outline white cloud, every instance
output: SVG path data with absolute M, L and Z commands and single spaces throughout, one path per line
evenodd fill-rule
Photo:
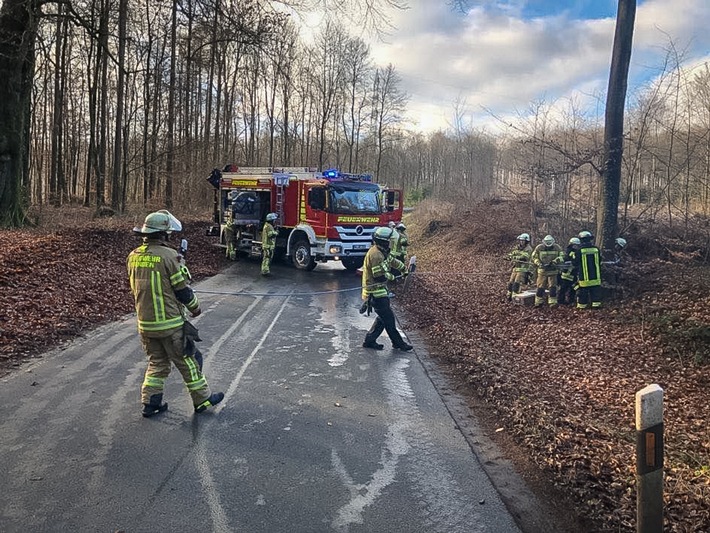
M 487 119 L 484 107 L 502 115 L 514 115 L 534 101 L 567 98 L 597 106 L 599 97 L 606 89 L 615 24 L 614 17 L 584 20 L 571 18 L 562 9 L 552 17 L 521 18 L 523 1 L 505 3 L 505 9 L 497 9 L 493 2 L 472 2 L 478 5 L 464 14 L 452 11 L 445 1 L 410 0 L 410 9 L 394 13 L 393 21 L 397 29 L 386 41 L 372 44 L 373 57 L 379 65 L 394 64 L 403 81 L 403 89 L 411 94 L 410 117 L 423 129 L 446 128 L 453 113 L 453 102 L 463 100 L 475 121 Z M 710 2 L 706 0 L 649 0 L 638 2 L 631 76 L 633 84 L 652 76 L 651 68 L 661 62 L 670 38 L 692 57 L 707 56 L 710 39 L 706 26 L 710 23 Z

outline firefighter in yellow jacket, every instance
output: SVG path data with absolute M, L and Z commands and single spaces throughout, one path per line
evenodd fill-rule
M 362 299 L 376 312 L 377 316 L 366 336 L 362 347 L 381 350 L 385 347 L 376 341 L 382 332 L 386 331 L 392 343 L 393 348 L 405 351 L 411 351 L 413 347 L 404 341 L 396 326 L 396 318 L 391 308 L 389 291 L 386 283 L 395 279 L 390 269 L 396 269 L 402 272 L 406 271 L 405 265 L 400 261 L 390 254 L 390 245 L 393 229 L 386 227 L 378 227 L 373 234 L 373 244 L 366 255 L 362 271 Z
M 532 262 L 537 268 L 536 294 L 534 303 L 535 307 L 539 307 L 544 304 L 546 288 L 549 292 L 548 299 L 548 304 L 553 307 L 557 305 L 558 301 L 557 296 L 557 289 L 558 265 L 562 263 L 564 259 L 564 252 L 551 235 L 546 235 L 543 240 L 533 251 L 531 258 Z
M 506 297 L 507 301 L 511 301 L 514 294 L 520 293 L 521 287 L 526 281 L 530 267 L 530 258 L 533 250 L 530 244 L 530 237 L 528 233 L 522 233 L 517 238 L 517 242 L 516 246 L 512 251 L 508 253 L 507 259 L 513 262 L 513 266 L 508 284 Z
M 262 229 L 262 256 L 261 275 L 266 276 L 270 275 L 270 265 L 273 257 L 275 246 L 275 242 L 278 232 L 274 227 L 273 224 L 279 216 L 275 213 L 270 213 L 266 215 L 266 220 Z
M 174 364 L 182 376 L 192 400 L 195 412 L 200 413 L 222 401 L 224 394 L 220 392 L 212 394 L 193 350 L 186 350 L 185 326 L 185 309 L 193 316 L 198 316 L 201 312 L 199 301 L 187 283 L 187 269 L 179 263 L 178 252 L 167 243 L 169 235 L 182 229 L 181 223 L 165 209 L 151 214 L 146 217 L 143 226 L 134 228 L 135 233 L 143 236 L 143 243 L 128 255 L 127 266 L 131 290 L 134 297 L 139 332 L 142 344 L 148 359 L 148 363 L 141 389 L 142 415 L 146 418 L 167 410 L 167 403 L 163 402 L 164 384 Z

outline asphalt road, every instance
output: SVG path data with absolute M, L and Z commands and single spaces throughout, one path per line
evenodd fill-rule
M 4 532 L 267 532 L 403 532 L 518 532 L 518 528 L 421 363 L 426 349 L 414 338 L 415 352 L 393 351 L 385 334 L 380 340 L 387 347 L 379 353 L 360 346 L 373 318 L 358 314 L 360 278 L 333 263 L 306 274 L 285 265 L 275 265 L 270 280 L 258 275 L 259 265 L 254 261 L 237 263 L 226 272 L 196 285 L 204 313 L 193 322 L 200 328 L 207 377 L 213 389 L 225 391 L 225 402 L 206 413 L 196 416 L 177 371 L 170 375 L 165 394 L 170 410 L 149 420 L 141 417 L 139 391 L 145 364 L 133 317 L 99 329 L 0 380 L 0 530 Z

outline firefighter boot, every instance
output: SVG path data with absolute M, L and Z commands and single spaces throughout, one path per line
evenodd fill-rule
M 410 351 L 414 348 L 413 347 L 412 345 L 408 344 L 404 341 L 402 341 L 402 342 L 398 344 L 393 346 L 393 348 L 403 351 L 408 352 L 406 351 Z
M 220 392 L 212 393 L 205 401 L 200 404 L 195 406 L 195 413 L 202 413 L 209 407 L 215 406 L 221 402 L 224 398 L 224 393 Z
M 143 404 L 142 416 L 148 418 L 167 410 L 168 406 L 166 402 L 162 402 L 163 394 L 155 394 L 150 396 L 149 404 Z
M 368 341 L 366 340 L 362 345 L 363 348 L 369 348 L 377 350 L 382 350 L 384 349 L 384 345 L 376 342 L 377 341 Z

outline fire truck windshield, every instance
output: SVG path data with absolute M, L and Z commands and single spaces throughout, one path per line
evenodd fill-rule
M 378 214 L 381 212 L 379 196 L 380 197 L 379 188 L 371 186 L 362 186 L 357 186 L 333 186 L 329 187 L 329 211 L 338 214 Z

